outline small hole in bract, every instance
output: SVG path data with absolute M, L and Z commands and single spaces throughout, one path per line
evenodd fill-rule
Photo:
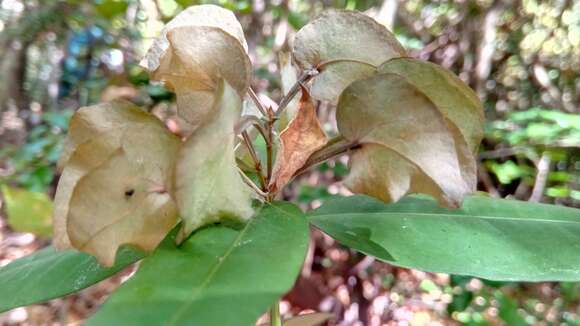
M 133 196 L 133 195 L 135 191 L 134 189 L 130 189 L 126 191 L 125 190 L 125 195 L 126 197 L 130 197 Z

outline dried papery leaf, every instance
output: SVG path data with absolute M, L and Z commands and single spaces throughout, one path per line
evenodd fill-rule
M 392 58 L 406 56 L 405 50 L 398 42 L 393 34 L 373 19 L 359 12 L 338 10 L 328 10 L 302 28 L 295 36 L 293 54 L 299 66 L 304 69 L 320 69 L 321 73 L 314 78 L 311 90 L 313 97 L 319 100 L 324 100 L 335 102 L 340 94 L 351 82 L 370 75 L 374 73 L 379 65 Z
M 67 231 L 67 219 L 70 201 L 73 191 L 79 180 L 82 177 L 100 165 L 110 157 L 120 146 L 120 137 L 101 137 L 81 144 L 76 147 L 74 152 L 68 161 L 60 177 L 54 199 L 53 218 L 54 237 L 53 242 L 56 248 L 62 250 L 72 247 L 70 241 Z
M 405 78 L 410 83 L 416 87 L 432 101 L 448 120 L 456 126 L 465 139 L 469 148 L 472 153 L 476 153 L 483 136 L 484 113 L 481 103 L 474 91 L 450 71 L 438 65 L 431 63 L 408 58 L 396 58 L 386 62 L 379 67 L 378 71 L 382 73 L 394 73 Z
M 279 66 L 281 78 L 281 89 L 284 96 L 288 94 L 297 81 L 298 77 L 297 71 L 292 62 L 291 54 L 287 52 L 280 52 L 278 56 L 279 60 Z M 298 110 L 299 99 L 295 96 L 287 105 L 283 113 L 279 118 L 278 125 L 280 129 L 278 130 L 283 130 L 293 118 Z
M 156 39 L 143 60 L 142 59 L 141 65 L 151 71 L 155 71 L 160 65 L 161 59 L 170 46 L 167 36 L 168 32 L 175 28 L 185 26 L 197 26 L 216 27 L 221 29 L 225 32 L 236 38 L 245 51 L 247 52 L 247 45 L 243 30 L 235 15 L 231 11 L 215 5 L 199 5 L 192 6 L 181 12 L 170 21 L 166 25 L 161 32 L 161 35 Z
M 121 245 L 128 244 L 136 246 L 146 251 L 152 251 L 177 221 L 177 208 L 170 194 L 176 154 L 180 143 L 179 139 L 167 131 L 163 133 L 153 133 L 141 126 L 133 126 L 125 131 L 121 138 L 121 145 L 101 164 L 80 178 L 72 193 L 67 220 L 67 232 L 73 247 L 94 255 L 103 265 L 110 266 L 114 263 L 117 250 Z
M 355 151 L 351 158 L 351 173 L 345 183 L 354 191 L 376 196 L 386 201 L 395 201 L 406 193 L 421 192 L 433 195 L 444 205 L 454 207 L 459 205 L 466 194 L 474 191 L 475 177 L 474 160 L 464 142 L 457 144 L 454 135 L 459 133 L 451 129 L 447 121 L 434 104 L 414 86 L 397 74 L 380 74 L 352 83 L 341 95 L 337 111 L 337 119 L 339 131 L 346 139 L 358 142 L 363 147 Z M 460 162 L 459 156 L 470 164 Z M 474 167 L 463 170 L 464 165 Z
M 128 101 L 120 100 L 114 101 L 81 108 L 77 110 L 71 119 L 68 132 L 61 155 L 57 164 L 58 169 L 62 170 L 75 150 L 78 145 L 95 138 L 102 134 L 117 130 L 123 129 L 128 125 L 132 125 L 138 123 L 147 123 L 158 120 L 158 119 Z M 162 128 L 162 123 L 158 121 L 157 122 Z
M 251 73 L 251 63 L 245 51 L 236 38 L 216 27 L 196 26 L 181 26 L 169 30 L 166 35 L 170 46 L 161 58 L 159 67 L 151 73 L 153 79 L 162 81 L 176 93 L 178 114 L 196 127 L 203 123 L 208 116 L 210 111 L 213 106 L 215 89 L 219 80 L 223 77 L 242 97 L 246 92 L 249 86 Z
M 252 190 L 245 184 L 237 168 L 234 151 L 235 136 L 234 128 L 240 116 L 241 106 L 241 99 L 237 92 L 223 80 L 216 91 L 216 100 L 210 116 L 188 139 L 179 151 L 176 168 L 175 183 L 175 195 L 180 214 L 183 221 L 183 226 L 180 233 L 179 240 L 185 239 L 192 231 L 206 224 L 217 222 L 225 218 L 243 220 L 249 219 L 253 214 L 253 209 L 251 204 L 253 196 Z
M 79 179 L 106 160 L 112 153 L 120 147 L 122 138 L 128 129 L 133 128 L 137 130 L 142 130 L 153 135 L 169 134 L 162 122 L 153 115 L 126 101 L 115 101 L 110 103 L 104 103 L 79 109 L 71 119 L 69 130 L 59 162 L 63 169 L 55 195 L 55 202 L 53 215 L 54 237 L 55 246 L 59 249 L 65 249 L 71 246 L 66 229 L 67 217 L 72 193 Z
M 350 190 L 356 193 L 363 193 L 380 199 L 386 202 L 395 202 L 405 195 L 411 193 L 421 193 L 428 194 L 439 199 L 443 197 L 441 189 L 437 184 L 417 167 L 400 155 L 394 151 L 387 149 L 383 146 L 370 143 L 371 144 L 365 144 L 351 154 L 350 167 L 349 175 L 345 182 Z M 442 203 L 447 204 L 446 199 Z
M 302 88 L 302 96 L 299 103 L 298 111 L 295 116 L 285 129 L 280 133 L 280 149 L 278 152 L 274 168 L 272 181 L 269 187 L 274 192 L 283 188 L 292 178 L 295 172 L 299 170 L 305 163 L 312 153 L 324 146 L 327 141 L 326 136 L 321 126 L 317 116 L 316 109 L 307 90 Z

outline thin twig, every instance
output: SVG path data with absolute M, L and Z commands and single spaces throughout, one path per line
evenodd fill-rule
M 486 169 L 482 166 L 481 162 L 478 162 L 478 166 L 477 170 L 479 179 L 485 188 L 485 189 L 492 197 L 499 198 L 500 196 L 499 192 L 498 191 L 494 185 L 490 175 L 489 174 Z
M 293 177 L 295 177 L 301 174 L 310 168 L 323 162 L 327 160 L 335 157 L 342 154 L 361 146 L 356 142 L 349 141 L 341 136 L 338 136 L 333 138 L 322 148 L 315 152 L 311 155 L 303 166 L 295 173 Z
M 273 129 L 275 120 L 274 113 L 271 108 L 267 111 L 268 115 L 268 120 L 266 124 L 266 129 L 267 135 L 266 139 L 267 161 L 267 169 L 266 184 L 269 185 L 271 181 L 272 176 L 273 164 Z
M 247 131 L 243 131 L 242 134 L 244 141 L 244 142 L 255 165 L 256 172 L 258 176 L 262 189 L 264 192 L 267 188 L 267 183 L 264 177 L 262 170 L 261 162 L 257 155 Z
M 296 95 L 301 88 L 302 84 L 306 83 L 315 76 L 319 73 L 318 70 L 312 69 L 314 70 L 308 70 L 303 73 L 297 80 L 285 96 L 281 100 L 278 108 L 275 114 L 275 118 L 279 118 L 288 105 Z
M 541 157 L 537 165 L 537 169 L 538 171 L 536 176 L 535 183 L 533 188 L 532 193 L 528 201 L 533 202 L 538 202 L 542 199 L 545 187 L 547 182 L 547 178 L 550 170 L 551 160 L 550 156 L 548 152 L 544 152 Z
M 319 71 L 323 71 L 326 66 L 331 65 L 337 63 L 345 63 L 345 62 L 362 64 L 374 69 L 379 68 L 375 65 L 371 64 L 371 63 L 359 60 L 346 58 L 338 58 L 336 59 L 328 60 L 320 63 L 319 65 L 318 63 L 317 70 Z
M 255 127 L 265 140 L 266 140 L 267 134 L 266 130 L 265 130 L 263 125 L 259 123 L 254 123 L 253 126 Z
M 325 69 L 326 66 L 338 63 L 348 62 L 362 64 L 370 67 L 374 69 L 378 67 L 370 63 L 354 59 L 340 58 L 321 62 L 316 68 L 307 70 L 300 76 L 288 92 L 282 99 L 276 112 L 276 118 L 279 118 L 287 106 L 296 95 L 300 89 L 302 85 L 306 83 Z
M 234 130 L 236 134 L 240 134 L 242 132 L 246 130 L 251 126 L 254 125 L 258 126 L 262 123 L 261 119 L 253 115 L 246 115 L 241 117 L 240 121 L 235 125 Z
M 256 105 L 256 106 L 263 116 L 267 116 L 267 112 L 263 104 L 253 89 L 250 87 L 248 90 L 250 97 Z
M 265 198 L 269 195 L 258 188 L 258 187 L 242 170 L 238 168 L 238 171 L 244 182 L 253 189 L 256 193 L 264 198 Z

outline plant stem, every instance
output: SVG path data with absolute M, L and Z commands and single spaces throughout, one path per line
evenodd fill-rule
M 293 177 L 294 177 L 304 172 L 308 169 L 329 159 L 337 156 L 347 152 L 351 150 L 355 149 L 361 145 L 356 142 L 349 141 L 340 135 L 331 139 L 330 139 L 326 145 L 317 151 L 312 154 L 307 160 L 303 167 L 296 172 Z
M 348 62 L 362 64 L 374 69 L 376 69 L 376 66 L 367 62 L 351 59 L 343 58 L 345 59 L 335 59 L 322 62 L 314 69 L 307 70 L 299 77 L 295 83 L 288 92 L 282 99 L 276 112 L 276 118 L 279 118 L 288 105 L 295 96 L 300 89 L 302 85 L 306 83 L 326 68 L 326 66 L 331 65 L 337 63 L 341 63 Z
M 253 89 L 250 87 L 248 90 L 249 95 L 256 105 L 258 109 L 262 114 L 263 116 L 267 116 L 267 112 L 263 104 Z
M 276 302 L 272 306 L 270 310 L 270 326 L 282 326 L 282 322 L 279 307 L 279 302 L 277 299 Z
M 244 140 L 244 142 L 248 149 L 248 151 L 255 165 L 255 169 L 259 179 L 262 190 L 262 191 L 266 191 L 267 189 L 267 183 L 263 173 L 262 170 L 261 162 L 257 155 L 247 131 L 243 131 L 242 136 Z
M 266 124 L 267 140 L 266 138 L 267 161 L 267 170 L 266 183 L 268 187 L 272 179 L 273 162 L 273 129 L 275 120 L 274 113 L 271 108 L 267 111 L 268 115 L 268 120 Z
M 376 69 L 378 67 L 368 62 L 367 62 L 354 59 L 342 58 L 338 58 L 336 59 L 328 60 L 320 63 L 317 67 L 317 70 L 322 71 L 326 66 L 331 65 L 337 63 L 343 63 L 347 62 L 352 63 L 356 63 L 368 66 L 368 67 Z
M 260 188 L 258 188 L 250 178 L 248 178 L 242 170 L 238 168 L 238 171 L 244 182 L 253 189 L 256 193 L 264 198 L 266 198 L 268 197 L 268 193 L 263 192 Z
M 298 79 L 285 96 L 281 100 L 278 108 L 275 114 L 275 118 L 279 118 L 287 106 L 296 95 L 301 88 L 301 85 L 307 82 L 319 73 L 318 70 L 308 70 L 303 73 Z

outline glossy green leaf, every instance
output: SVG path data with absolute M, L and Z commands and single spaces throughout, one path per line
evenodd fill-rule
M 309 232 L 306 220 L 298 209 L 290 204 L 278 203 L 265 207 L 239 231 L 223 226 L 212 226 L 197 231 L 177 249 L 172 238 L 168 238 L 152 256 L 144 261 L 136 275 L 111 296 L 100 311 L 89 321 L 87 325 L 253 325 L 258 318 L 278 298 L 291 288 L 298 274 L 307 249 Z
M 311 223 L 344 244 L 395 265 L 429 271 L 473 276 L 496 280 L 539 281 L 557 280 L 580 281 L 580 210 L 565 207 L 479 197 L 468 197 L 460 209 L 451 210 L 438 207 L 433 200 L 420 197 L 408 197 L 396 204 L 386 205 L 372 198 L 361 196 L 333 199 L 310 214 Z
M 141 259 L 144 255 L 140 252 L 126 246 L 119 251 L 116 263 L 113 267 L 105 268 L 100 265 L 95 258 L 87 254 L 72 250 L 56 251 L 53 247 L 49 247 L 17 260 L 5 266 L 0 269 L 0 312 L 21 306 L 45 301 L 79 291 L 111 276 L 127 266 Z

